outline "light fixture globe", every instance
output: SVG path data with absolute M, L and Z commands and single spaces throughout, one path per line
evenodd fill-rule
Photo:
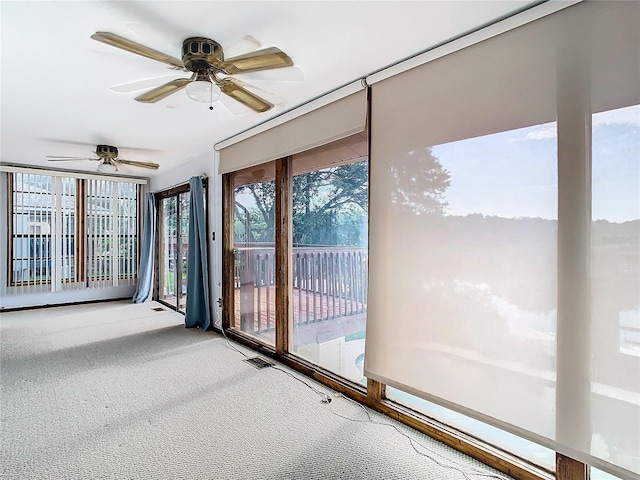
M 97 169 L 99 172 L 108 173 L 113 173 L 117 171 L 117 168 L 113 163 L 105 161 L 99 165 Z
M 200 80 L 191 82 L 186 86 L 185 91 L 189 98 L 195 101 L 206 103 L 209 102 L 215 102 L 220 98 L 221 92 L 219 87 L 210 81 Z

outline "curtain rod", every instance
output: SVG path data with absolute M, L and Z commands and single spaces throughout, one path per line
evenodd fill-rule
M 185 185 L 189 184 L 190 178 L 189 180 L 165 187 L 164 187 L 160 190 L 156 192 L 160 192 L 168 190 Z M 203 182 L 208 179 L 207 173 L 203 173 L 199 175 L 199 176 Z M 192 178 L 194 177 L 189 177 Z

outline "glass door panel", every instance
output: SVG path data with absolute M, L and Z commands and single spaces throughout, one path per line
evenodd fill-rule
M 159 257 L 159 284 L 158 299 L 172 306 L 176 305 L 176 298 L 177 244 L 177 204 L 176 197 L 168 197 L 160 200 L 159 209 L 159 216 L 161 220 L 159 223 L 159 236 L 160 240 Z
M 336 142 L 293 156 L 292 222 L 293 232 L 292 284 L 293 336 L 292 353 L 350 380 L 366 385 L 363 368 L 367 310 L 368 240 L 368 173 L 367 140 L 365 134 L 357 134 Z
M 234 311 L 232 327 L 259 338 L 264 343 L 275 345 L 275 250 L 274 246 L 275 216 L 275 197 L 274 162 L 234 173 Z
M 159 217 L 158 226 L 159 249 L 157 271 L 158 285 L 157 283 L 158 292 L 157 299 L 179 312 L 186 313 L 187 294 L 190 212 L 190 201 L 191 197 L 188 184 L 169 192 L 161 192 L 157 194 L 158 201 L 157 208 Z M 203 197 L 206 215 L 207 196 L 205 183 L 203 187 Z
M 179 250 L 179 262 L 178 289 L 178 310 L 184 313 L 186 312 L 187 280 L 188 237 L 189 231 L 190 192 L 185 192 L 178 195 L 180 209 L 179 214 L 179 233 L 178 231 L 180 249 Z
M 592 117 L 592 207 L 590 271 L 591 311 L 591 448 L 593 454 L 630 470 L 640 470 L 640 197 L 640 105 L 631 105 L 626 107 L 594 113 Z M 592 478 L 601 479 L 614 478 L 592 468 Z

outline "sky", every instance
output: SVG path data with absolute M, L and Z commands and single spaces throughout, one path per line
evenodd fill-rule
M 451 185 L 444 194 L 449 205 L 447 214 L 464 215 L 475 213 L 513 218 L 522 217 L 537 217 L 557 220 L 557 159 L 556 126 L 553 122 L 545 124 L 434 146 L 431 151 L 451 174 Z M 640 105 L 594 114 L 592 118 L 592 173 L 592 216 L 594 220 L 601 219 L 616 222 L 640 219 Z

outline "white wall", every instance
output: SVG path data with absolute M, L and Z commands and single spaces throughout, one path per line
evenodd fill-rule
M 219 326 L 221 318 L 220 311 L 217 300 L 222 297 L 222 209 L 221 205 L 222 191 L 222 185 L 221 176 L 217 175 L 219 156 L 212 148 L 211 152 L 195 158 L 173 169 L 153 177 L 148 185 L 149 191 L 155 193 L 176 186 L 187 183 L 191 177 L 205 174 L 209 180 L 207 204 L 208 211 L 209 267 L 210 297 L 211 312 L 213 317 L 211 320 L 214 325 Z M 215 240 L 212 239 L 215 232 Z

